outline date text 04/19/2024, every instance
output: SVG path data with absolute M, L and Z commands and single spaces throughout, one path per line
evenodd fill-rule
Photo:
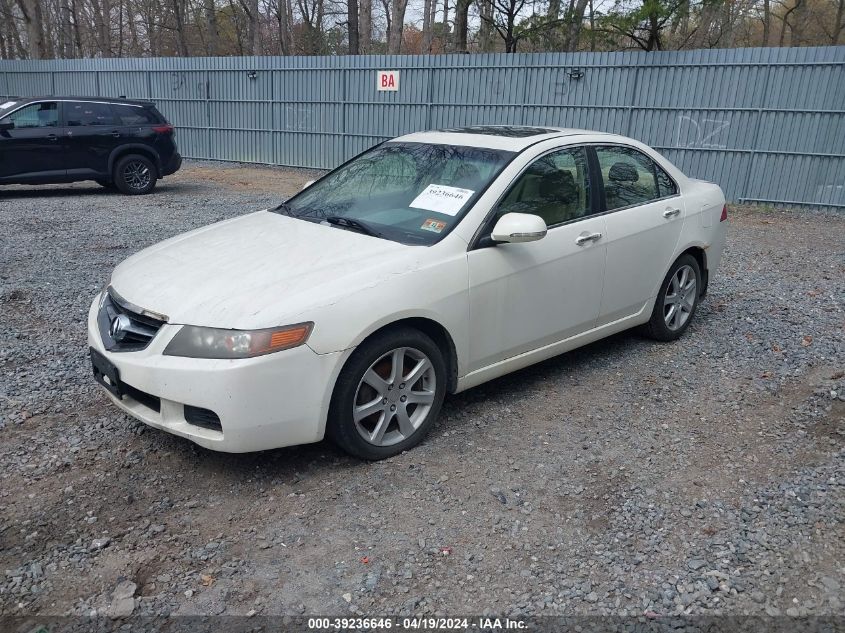
M 372 617 L 332 618 L 317 618 L 308 618 L 307 626 L 309 630 L 367 630 L 392 629 L 420 631 L 466 631 L 470 630 L 485 631 L 512 630 L 523 630 L 527 628 L 527 623 L 521 620 L 508 618 L 486 617 L 471 618 L 425 617 L 384 618 Z

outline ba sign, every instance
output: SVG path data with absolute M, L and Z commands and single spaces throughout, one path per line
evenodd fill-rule
M 377 91 L 399 91 L 399 71 L 377 71 Z

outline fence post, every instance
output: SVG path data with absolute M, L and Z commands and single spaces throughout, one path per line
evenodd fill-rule
M 763 115 L 763 105 L 766 95 L 772 70 L 770 66 L 765 68 L 765 77 L 762 91 L 756 112 L 757 116 L 756 118 L 755 127 L 746 177 L 741 190 L 736 192 L 737 201 L 742 201 L 743 197 L 747 197 L 751 181 L 751 177 L 754 169 L 757 152 L 762 119 Z
M 432 64 L 432 59 L 429 54 L 428 78 L 426 112 L 426 116 L 425 129 L 428 130 L 432 129 L 431 113 L 432 109 L 433 93 L 434 67 Z
M 625 132 L 625 136 L 630 136 L 632 117 L 637 98 L 638 84 L 640 69 L 639 63 L 634 68 L 634 74 L 633 87 L 631 93 L 631 98 L 627 108 L 627 112 Z
M 348 90 L 348 67 L 345 58 L 340 58 L 345 60 L 342 69 L 343 86 L 342 99 L 342 119 L 341 150 L 341 157 L 337 164 L 343 163 L 347 158 L 347 112 Z

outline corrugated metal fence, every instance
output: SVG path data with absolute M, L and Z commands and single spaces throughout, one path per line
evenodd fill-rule
M 594 129 L 630 135 L 657 148 L 689 175 L 719 182 L 731 200 L 845 207 L 845 47 L 815 48 L 503 55 L 113 59 L 0 62 L 0 95 L 77 95 L 122 96 L 153 99 L 178 128 L 179 145 L 187 157 L 329 169 L 379 141 L 410 131 L 482 123 L 549 125 Z M 378 70 L 399 70 L 401 87 L 395 93 L 375 90 Z

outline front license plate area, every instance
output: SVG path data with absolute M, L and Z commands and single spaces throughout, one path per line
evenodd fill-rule
M 107 358 L 91 347 L 90 352 L 92 367 L 95 380 L 103 386 L 117 398 L 122 398 L 122 392 L 119 371 Z

